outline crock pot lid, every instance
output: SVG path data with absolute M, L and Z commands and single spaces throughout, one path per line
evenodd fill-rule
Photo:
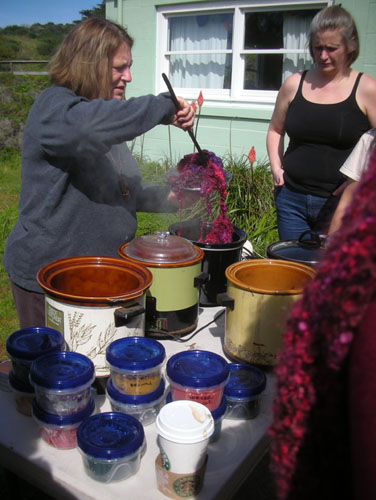
M 144 440 L 144 432 L 142 424 L 134 417 L 125 413 L 115 412 L 106 412 L 93 415 L 82 422 L 77 431 L 77 443 L 79 448 L 88 455 L 96 458 L 105 459 L 113 459 L 125 457 L 134 453 L 142 447 Z
M 56 330 L 46 327 L 28 327 L 15 331 L 7 338 L 6 345 L 7 353 L 12 357 L 25 360 L 33 360 L 40 355 L 56 351 L 62 350 L 64 343 L 64 339 L 61 333 Z
M 156 263 L 181 263 L 197 257 L 198 253 L 194 245 L 188 240 L 182 237 L 170 234 L 168 231 L 158 231 L 154 234 L 140 236 L 134 239 L 123 249 L 123 253 L 127 256 L 138 261 Z
M 246 398 L 260 394 L 265 389 L 266 383 L 266 377 L 263 371 L 255 366 L 236 363 L 229 363 L 230 375 L 224 390 L 224 394 L 229 397 L 240 398 Z
M 285 259 L 293 261 L 297 261 L 303 263 L 317 263 L 321 257 L 323 252 L 323 248 L 310 248 L 304 247 L 299 244 L 297 240 L 288 240 L 284 241 L 273 243 L 268 247 L 268 251 L 281 259 Z
M 65 351 L 61 351 L 54 353 L 46 354 L 39 357 L 32 362 L 30 370 L 30 378 L 32 383 L 44 388 L 51 390 L 65 390 L 81 386 L 93 381 L 94 377 L 94 363 L 86 356 L 77 352 Z
M 186 387 L 200 388 L 216 386 L 221 384 L 227 380 L 229 373 L 229 367 L 227 361 L 221 356 L 210 351 L 198 350 L 182 351 L 172 356 L 167 362 L 166 371 L 168 377 L 174 382 Z

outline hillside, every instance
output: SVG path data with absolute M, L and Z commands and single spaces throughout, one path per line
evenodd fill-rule
M 105 18 L 105 0 L 103 0 L 92 8 L 79 11 L 81 19 L 76 20 L 71 24 L 56 24 L 51 22 L 44 24 L 37 23 L 30 25 L 13 25 L 0 28 L 0 61 L 5 60 L 28 60 L 49 59 L 65 36 L 76 24 L 85 19 L 93 16 Z
M 0 60 L 10 60 L 14 59 L 25 60 L 49 59 L 53 54 L 57 47 L 65 36 L 72 28 L 74 24 L 60 24 L 48 23 L 44 25 L 38 24 L 34 24 L 29 27 L 21 26 L 9 26 L 0 30 Z

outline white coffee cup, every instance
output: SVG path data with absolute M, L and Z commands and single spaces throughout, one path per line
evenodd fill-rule
M 162 460 L 162 465 L 165 470 L 180 474 L 191 473 L 197 472 L 203 465 L 206 458 L 209 440 L 214 431 L 214 422 L 210 410 L 205 406 L 194 401 L 186 400 L 179 400 L 167 404 L 160 410 L 155 423 L 158 434 L 158 445 L 160 449 Z

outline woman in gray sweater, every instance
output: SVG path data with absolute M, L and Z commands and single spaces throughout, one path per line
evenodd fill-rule
M 4 252 L 3 265 L 11 280 L 13 295 L 21 327 L 44 325 L 44 295 L 36 280 L 37 271 L 48 263 L 66 257 L 91 255 L 116 256 L 118 247 L 133 238 L 137 227 L 136 211 L 171 211 L 176 209 L 177 200 L 167 187 L 143 185 L 138 167 L 125 142 L 143 134 L 159 124 L 172 124 L 184 129 L 192 128 L 194 115 L 190 105 L 183 98 L 178 98 L 181 109 L 177 111 L 168 94 L 152 95 L 124 100 L 125 87 L 131 80 L 132 49 L 133 40 L 123 28 L 106 20 L 89 18 L 76 26 L 63 42 L 50 65 L 51 86 L 42 92 L 33 104 L 26 122 L 23 136 L 20 197 L 18 219 L 8 238 Z

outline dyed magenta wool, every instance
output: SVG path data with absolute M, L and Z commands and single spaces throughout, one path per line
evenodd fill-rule
M 350 398 L 348 381 L 352 379 L 352 366 L 349 362 L 352 346 L 356 344 L 359 326 L 376 299 L 376 151 L 374 151 L 366 171 L 361 179 L 353 200 L 344 217 L 342 227 L 332 236 L 330 244 L 317 270 L 317 275 L 306 287 L 302 297 L 292 309 L 283 338 L 283 348 L 280 353 L 275 371 L 278 378 L 277 394 L 274 404 L 274 422 L 269 430 L 272 437 L 271 452 L 271 467 L 275 477 L 278 496 L 280 500 L 296 498 L 302 500 L 334 498 L 364 498 L 353 496 L 351 480 L 354 466 L 351 462 L 351 427 L 363 422 L 351 423 L 349 407 L 360 403 Z
M 222 160 L 213 153 L 203 149 L 203 152 L 207 158 L 206 164 L 202 165 L 198 153 L 189 154 L 184 156 L 179 162 L 177 166 L 178 175 L 169 177 L 169 182 L 173 188 L 177 191 L 180 202 L 182 198 L 182 190 L 186 188 L 195 188 L 200 187 L 200 194 L 205 200 L 209 218 L 212 222 L 211 231 L 199 240 L 209 243 L 228 243 L 232 242 L 233 226 L 227 216 L 226 207 L 226 187 L 225 174 L 223 168 Z M 213 214 L 211 204 L 211 195 L 214 191 L 219 193 L 219 212 L 217 217 L 213 221 Z

